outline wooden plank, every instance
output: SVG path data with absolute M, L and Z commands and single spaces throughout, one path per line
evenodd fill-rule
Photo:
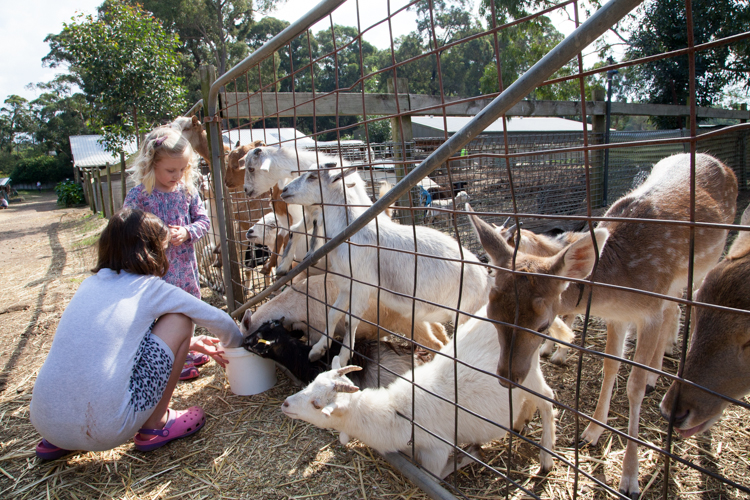
M 313 116 L 313 109 L 317 116 L 333 116 L 336 112 L 336 95 L 318 95 L 313 104 L 313 94 L 308 92 L 297 92 L 293 99 L 291 93 L 263 93 L 262 108 L 260 94 L 234 93 L 226 93 L 226 104 L 221 117 L 258 119 L 264 117 L 292 117 Z M 507 116 L 574 116 L 582 114 L 580 102 L 563 101 L 521 101 L 512 107 Z M 689 106 L 612 102 L 612 115 L 663 116 L 689 116 Z M 439 96 L 411 94 L 398 96 L 401 111 L 411 110 L 412 116 L 442 115 L 442 104 Z M 446 97 L 446 110 L 447 116 L 474 116 L 491 102 L 492 98 L 480 98 L 469 102 L 462 97 Z M 365 95 L 364 107 L 368 116 L 384 116 L 398 113 L 394 94 L 369 94 Z M 363 107 L 361 93 L 343 92 L 338 95 L 338 116 L 363 115 Z M 698 107 L 697 117 L 706 118 L 750 119 L 750 111 Z M 587 102 L 587 112 L 592 115 L 606 115 L 605 101 Z M 298 105 L 295 111 L 294 102 Z

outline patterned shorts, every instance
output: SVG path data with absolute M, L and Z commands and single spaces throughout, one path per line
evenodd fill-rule
M 165 350 L 163 343 L 159 342 L 151 332 L 152 324 L 141 343 L 135 357 L 135 362 L 129 383 L 130 399 L 130 404 L 136 412 L 146 411 L 155 407 L 160 400 L 167 385 L 173 366 L 173 360 L 171 354 Z

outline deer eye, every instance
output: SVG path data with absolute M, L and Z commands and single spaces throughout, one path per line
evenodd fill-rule
M 540 333 L 542 333 L 544 332 L 549 328 L 550 324 L 549 322 L 546 322 L 543 326 L 536 330 Z
M 321 405 L 319 404 L 317 400 L 313 400 L 312 403 L 313 407 L 316 409 L 321 409 Z
M 250 167 L 248 167 L 248 171 L 250 172 L 254 172 L 255 170 L 254 168 Z

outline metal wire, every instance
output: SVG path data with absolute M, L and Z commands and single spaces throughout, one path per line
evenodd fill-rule
M 484 253 L 456 199 L 464 191 L 478 216 L 493 223 L 512 217 L 520 235 L 520 224 L 537 232 L 583 230 L 593 235 L 594 224 L 603 220 L 686 228 L 692 233 L 703 228 L 728 229 L 730 225 L 695 221 L 695 180 L 692 174 L 690 218 L 684 221 L 604 217 L 603 199 L 616 200 L 641 183 L 654 163 L 671 154 L 690 152 L 694 161 L 696 151 L 710 153 L 734 169 L 743 189 L 747 189 L 750 123 L 699 130 L 695 119 L 707 111 L 696 108 L 694 81 L 690 85 L 690 130 L 643 132 L 610 132 L 607 145 L 600 127 L 587 128 L 587 119 L 598 120 L 602 108 L 585 94 L 585 79 L 598 73 L 688 54 L 693 81 L 695 52 L 746 40 L 750 31 L 696 46 L 688 32 L 688 48 L 584 71 L 581 51 L 638 4 L 639 0 L 611 0 L 511 85 L 503 83 L 498 34 L 570 5 L 578 22 L 578 1 L 572 0 L 538 10 L 525 17 L 498 25 L 494 1 L 490 5 L 492 24 L 484 31 L 443 45 L 439 44 L 432 1 L 427 1 L 429 47 L 420 54 L 399 59 L 392 21 L 418 4 L 417 0 L 392 12 L 389 3 L 387 16 L 363 27 L 357 2 L 357 36 L 339 39 L 332 12 L 346 0 L 326 0 L 217 80 L 206 99 L 207 116 L 217 133 L 212 135 L 213 167 L 204 199 L 216 206 L 212 220 L 213 236 L 198 252 L 203 281 L 225 294 L 234 317 L 261 303 L 299 275 L 316 268 L 323 273 L 325 310 L 339 310 L 349 323 L 354 319 L 379 328 L 409 347 L 452 359 L 453 385 L 450 391 L 431 396 L 452 406 L 452 435 L 438 435 L 417 417 L 417 391 L 432 392 L 416 375 L 413 355 L 411 373 L 395 375 L 411 384 L 410 416 L 400 413 L 412 428 L 411 455 L 416 455 L 419 433 L 425 433 L 453 448 L 453 464 L 468 453 L 459 446 L 459 415 L 471 415 L 508 432 L 502 468 L 476 456 L 476 467 L 506 484 L 492 495 L 541 497 L 517 475 L 520 462 L 514 442 L 551 452 L 559 464 L 573 468 L 572 498 L 584 496 L 579 486 L 584 477 L 608 497 L 627 498 L 581 466 L 577 424 L 594 421 L 581 403 L 593 393 L 583 385 L 584 357 L 622 362 L 634 369 L 663 375 L 669 381 L 682 379 L 692 306 L 711 307 L 726 313 L 746 314 L 750 312 L 693 301 L 691 286 L 685 298 L 585 280 L 564 279 L 580 289 L 587 302 L 580 342 L 560 342 L 579 352 L 574 401 L 562 401 L 529 391 L 573 416 L 576 427 L 572 456 L 545 449 L 536 439 L 513 432 L 514 410 L 509 391 L 510 423 L 499 422 L 468 407 L 460 392 L 459 369 L 471 369 L 484 376 L 500 377 L 459 357 L 460 345 L 441 351 L 418 345 L 413 337 L 421 308 L 441 308 L 453 318 L 444 325 L 455 332 L 461 316 L 478 317 L 474 311 L 460 311 L 466 289 L 464 278 L 468 252 Z M 342 205 L 323 200 L 323 243 L 283 278 L 265 275 L 248 265 L 245 230 L 272 208 L 267 202 L 251 207 L 241 192 L 224 188 L 225 158 L 218 153 L 220 127 L 234 145 L 235 136 L 245 145 L 250 137 L 262 137 L 266 144 L 293 147 L 298 151 L 315 151 L 319 162 L 334 156 L 340 169 L 348 163 L 356 167 L 375 203 L 360 207 L 346 199 Z M 605 353 L 592 346 L 589 328 L 592 299 L 597 290 L 624 290 L 686 306 L 680 363 L 676 375 L 640 362 Z M 509 112 L 532 114 L 527 103 L 514 106 L 537 87 L 578 80 L 579 102 L 572 103 L 581 131 L 520 133 L 509 130 Z M 492 41 L 499 93 L 479 96 L 446 96 L 441 65 L 448 54 L 470 42 L 483 39 Z M 414 259 L 412 292 L 398 291 L 382 274 L 382 230 L 376 217 L 398 202 L 393 220 L 412 227 L 413 248 L 400 250 Z M 663 457 L 662 498 L 675 494 L 669 462 L 675 461 L 741 492 L 750 493 L 750 488 L 672 452 L 672 422 L 668 422 L 666 443 L 661 447 L 602 422 L 607 431 Z M 461 289 L 459 304 L 440 304 L 416 294 L 421 269 L 431 259 L 461 264 L 460 281 L 446 285 Z M 338 309 L 328 295 L 327 281 L 345 279 L 350 292 L 367 284 L 375 290 L 377 311 L 375 323 L 354 315 L 352 303 Z M 457 473 L 444 480 L 414 469 L 402 454 L 385 456 L 434 498 L 470 497 Z M 423 103 L 404 90 L 398 76 L 426 60 L 436 67 L 435 96 Z M 364 39 L 378 27 L 387 27 L 390 38 L 390 65 L 367 72 L 363 52 Z M 427 226 L 453 236 L 460 246 L 455 257 L 439 258 L 418 247 L 417 226 Z M 410 329 L 391 331 L 382 326 L 380 306 L 389 296 L 411 301 Z M 375 250 L 378 282 L 372 285 L 357 278 L 353 252 Z M 415 117 L 433 113 L 443 120 L 434 137 L 413 136 Z M 467 125 L 456 130 L 449 126 L 457 104 L 484 106 Z M 315 52 L 310 27 L 327 17 L 331 50 Z M 384 119 L 398 125 L 391 142 L 371 143 L 369 130 Z M 517 241 L 510 269 L 487 265 L 495 273 L 507 273 L 515 280 L 558 277 L 516 270 Z M 347 245 L 348 269 L 329 269 L 325 255 L 342 243 Z M 326 226 L 327 209 L 345 208 L 346 230 L 334 235 Z M 389 76 L 393 78 L 393 91 L 375 103 L 364 90 Z M 360 244 L 349 239 L 374 220 L 376 244 Z M 515 324 L 486 320 L 550 340 L 548 335 L 519 327 L 521 299 L 517 293 Z M 209 264 L 215 244 L 222 243 L 224 279 Z M 352 93 L 362 105 L 356 121 L 342 119 Z M 353 79 L 343 79 L 344 59 L 354 54 L 360 68 Z M 575 58 L 578 66 L 574 75 L 554 78 L 549 76 Z M 605 150 L 610 153 L 606 197 L 600 159 Z M 706 392 L 750 410 L 748 404 L 706 388 Z M 309 303 L 322 300 L 310 295 L 307 279 L 305 320 L 310 324 Z M 310 326 L 321 335 L 334 330 L 326 314 L 325 325 Z M 502 133 L 482 133 L 499 118 L 503 122 Z M 356 142 L 343 137 L 360 127 L 364 138 Z M 319 69 L 326 63 L 334 69 L 331 82 Z M 686 4 L 687 25 L 692 26 L 690 0 Z M 357 219 L 348 219 L 353 208 L 364 210 Z M 692 283 L 692 235 L 688 281 Z M 522 384 L 504 380 L 519 390 L 528 391 Z M 305 228 L 293 236 L 310 238 Z M 299 127 L 312 132 L 300 138 Z M 685 113 L 677 105 L 668 113 Z M 283 72 L 279 61 L 289 61 Z M 701 387 L 685 380 L 686 386 Z

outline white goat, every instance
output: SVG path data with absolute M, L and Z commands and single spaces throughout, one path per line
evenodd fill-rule
M 460 191 L 455 196 L 455 207 L 451 198 L 433 200 L 428 206 L 429 210 L 427 210 L 425 218 L 425 223 L 433 223 L 437 220 L 442 219 L 450 219 L 454 212 L 449 211 L 465 205 L 470 199 L 469 194 L 465 191 Z
M 284 238 L 289 232 L 289 227 L 287 221 L 279 218 L 275 212 L 269 212 L 252 226 L 246 233 L 246 238 L 252 243 L 263 245 L 273 249 L 278 237 Z
M 248 152 L 244 159 L 239 160 L 240 168 L 245 167 L 244 189 L 247 196 L 251 198 L 261 196 L 277 184 L 281 189 L 291 180 L 306 170 L 317 169 L 318 165 L 342 163 L 338 158 L 311 151 L 299 150 L 293 147 L 258 147 Z M 297 205 L 289 205 L 288 210 L 294 223 L 290 228 L 290 240 L 276 269 L 277 276 L 282 276 L 290 270 L 295 258 L 301 260 L 312 245 L 310 238 L 302 238 L 300 233 L 312 234 L 313 230 L 312 222 L 314 218 L 310 212 L 303 213 L 303 208 Z M 345 160 L 342 165 L 349 165 Z
M 351 311 L 351 323 L 348 315 L 341 360 L 346 364 L 360 320 L 377 291 L 377 284 L 383 286 L 379 299 L 386 307 L 407 318 L 414 316 L 414 321 L 445 322 L 455 319 L 455 313 L 448 308 L 458 308 L 465 313 L 473 313 L 487 302 L 490 288 L 490 279 L 486 270 L 473 253 L 459 245 L 453 238 L 436 230 L 422 226 L 412 227 L 397 224 L 381 213 L 376 220 L 372 221 L 349 239 L 354 245 L 342 244 L 328 255 L 328 268 L 335 276 L 340 292 L 328 315 L 328 326 L 336 325 L 346 312 Z M 317 207 L 325 223 L 318 222 L 318 227 L 325 230 L 325 237 L 333 237 L 364 212 L 372 204 L 366 192 L 364 182 L 352 168 L 345 172 L 333 170 L 313 170 L 302 175 L 287 185 L 281 195 L 286 202 L 308 206 L 326 204 Z M 319 359 L 331 343 L 328 330 L 309 353 L 312 361 Z M 415 263 L 415 251 L 420 253 Z M 468 319 L 462 315 L 460 323 Z
M 451 442 L 478 445 L 504 437 L 507 428 L 521 429 L 539 406 L 542 418 L 541 453 L 541 473 L 549 471 L 553 464 L 551 454 L 544 450 L 553 450 L 555 441 L 555 413 L 551 402 L 533 395 L 521 388 L 515 388 L 510 394 L 490 373 L 494 373 L 500 349 L 495 326 L 484 319 L 473 318 L 459 328 L 455 338 L 431 361 L 406 374 L 385 388 L 360 390 L 345 377 L 346 373 L 360 369 L 353 366 L 341 368 L 335 357 L 332 370 L 321 374 L 303 390 L 287 398 L 280 408 L 287 417 L 306 421 L 318 427 L 339 430 L 341 443 L 346 443 L 350 437 L 357 438 L 381 453 L 400 451 L 411 455 L 413 430 L 413 444 L 418 462 L 434 475 L 445 477 L 454 471 L 454 462 L 450 458 Z M 543 378 L 537 354 L 522 386 L 551 399 L 555 395 Z M 490 423 L 459 409 L 457 426 L 455 426 L 453 401 L 456 396 L 453 373 L 457 373 L 458 398 L 462 407 L 495 423 Z M 473 460 L 464 454 L 458 460 L 459 468 Z M 466 363 L 454 363 L 452 356 L 458 351 L 458 359 Z M 476 315 L 486 317 L 486 309 L 482 308 Z M 508 410 L 511 396 L 514 414 Z M 414 401 L 412 405 L 412 383 L 414 379 Z M 419 425 L 412 427 L 410 417 Z M 458 428 L 458 436 L 454 437 L 454 430 Z

